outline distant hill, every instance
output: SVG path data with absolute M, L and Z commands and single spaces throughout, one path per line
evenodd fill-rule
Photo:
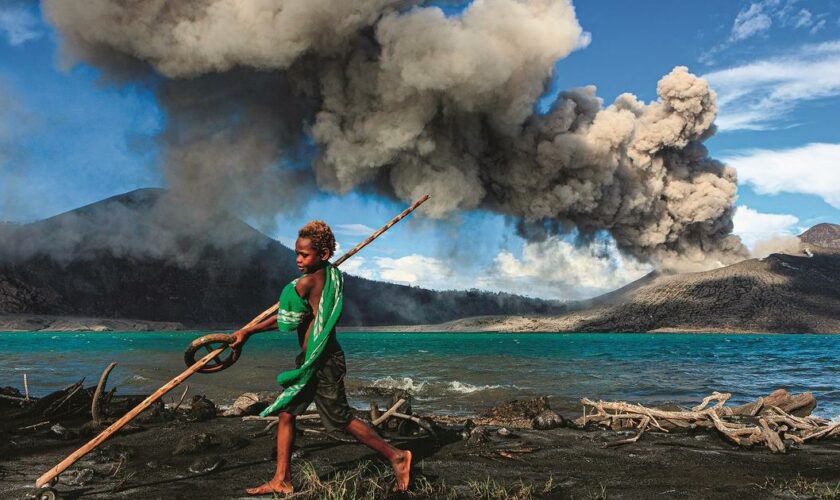
M 671 275 L 649 275 L 621 289 L 583 304 L 583 308 L 560 315 L 538 316 L 488 316 L 462 319 L 442 325 L 431 325 L 427 329 L 442 331 L 510 331 L 643 332 L 652 331 L 840 333 L 840 249 L 835 238 L 840 232 L 840 225 L 821 224 L 803 233 L 803 252 L 797 255 L 773 254 L 763 259 L 751 259 L 726 267 L 706 272 Z
M 822 223 L 814 226 L 803 233 L 799 237 L 802 242 L 827 248 L 840 249 L 840 225 L 828 223 Z
M 161 189 L 141 189 L 83 207 L 42 221 L 26 225 L 0 224 L 0 315 L 51 315 L 175 322 L 197 327 L 228 327 L 244 324 L 275 301 L 282 286 L 299 274 L 295 266 L 293 252 L 230 214 L 201 215 Z M 443 322 L 466 316 L 486 314 L 542 314 L 563 312 L 564 304 L 505 294 L 471 291 L 440 292 L 347 276 L 345 306 L 341 325 L 348 326 Z

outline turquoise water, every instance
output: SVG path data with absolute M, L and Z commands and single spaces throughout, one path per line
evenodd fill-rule
M 369 388 L 407 387 L 415 394 L 415 406 L 426 410 L 462 414 L 513 398 L 550 395 L 554 407 L 570 411 L 579 408 L 579 398 L 634 401 L 646 404 L 673 402 L 690 407 L 712 391 L 732 392 L 734 403 L 748 402 L 781 386 L 792 392 L 812 391 L 820 402 L 815 414 L 828 417 L 840 416 L 840 390 L 837 386 L 840 354 L 840 336 L 822 335 L 643 334 L 561 334 L 353 333 L 338 334 L 348 361 L 347 385 L 351 403 L 361 408 L 377 398 Z M 189 342 L 201 333 L 169 332 L 145 333 L 58 333 L 52 332 L 0 333 L 3 349 L 0 353 L 0 385 L 22 386 L 22 375 L 27 372 L 31 391 L 37 396 L 65 386 L 84 376 L 94 385 L 104 367 L 113 360 L 119 363 L 108 384 L 118 386 L 118 393 L 141 393 L 158 387 L 185 369 L 181 354 Z M 297 349 L 295 337 L 271 332 L 251 337 L 238 364 L 218 374 L 197 374 L 188 380 L 195 391 L 224 402 L 245 391 L 276 390 L 275 374 L 292 366 Z

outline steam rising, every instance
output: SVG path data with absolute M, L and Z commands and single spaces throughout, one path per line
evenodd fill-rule
M 556 61 L 588 43 L 569 0 L 475 0 L 458 16 L 446 17 L 440 9 L 418 3 L 377 0 L 188 0 L 173 2 L 45 0 L 45 13 L 63 34 L 65 53 L 100 67 L 113 78 L 152 82 L 169 117 L 163 140 L 167 178 L 174 189 L 211 204 L 237 205 L 259 216 L 288 208 L 315 186 L 338 193 L 363 187 L 408 201 L 429 192 L 426 214 L 443 218 L 455 211 L 482 208 L 517 218 L 522 235 L 536 237 L 576 228 L 585 236 L 604 229 L 615 238 L 618 248 L 639 258 L 664 264 L 730 262 L 746 255 L 739 239 L 730 235 L 736 189 L 735 171 L 710 158 L 702 142 L 713 134 L 717 99 L 706 82 L 679 66 L 658 83 L 659 101 L 646 105 L 627 93 L 605 108 L 592 86 L 562 93 L 546 115 L 534 114 L 534 103 L 544 91 Z M 309 159 L 308 137 L 314 140 L 317 153 Z

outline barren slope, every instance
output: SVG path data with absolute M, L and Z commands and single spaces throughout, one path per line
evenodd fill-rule
M 43 323 L 50 328 L 72 323 L 51 320 L 43 315 L 97 318 L 92 324 L 102 324 L 102 317 L 179 323 L 194 327 L 223 327 L 243 324 L 276 300 L 282 286 L 298 275 L 292 251 L 229 214 L 201 215 L 169 197 L 164 190 L 144 189 L 107 199 L 46 220 L 22 226 L 0 225 L 0 320 L 4 325 L 14 321 L 26 328 Z M 342 325 L 408 324 L 445 321 L 464 316 L 493 313 L 506 314 L 560 312 L 566 307 L 559 303 L 504 294 L 470 291 L 440 292 L 347 276 Z
M 556 316 L 490 316 L 469 318 L 423 328 L 428 330 L 477 331 L 547 331 L 608 332 L 685 331 L 718 332 L 812 332 L 840 333 L 840 250 L 819 247 L 813 244 L 807 246 L 813 257 L 802 255 L 773 254 L 764 259 L 750 259 L 728 267 L 706 272 L 650 277 L 602 300 L 596 300 L 591 307 Z

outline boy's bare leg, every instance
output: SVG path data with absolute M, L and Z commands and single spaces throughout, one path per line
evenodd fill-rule
M 383 455 L 391 464 L 394 470 L 396 481 L 396 485 L 393 491 L 406 491 L 408 487 L 409 482 L 411 459 L 411 452 L 398 449 L 392 446 L 381 438 L 370 426 L 358 419 L 353 418 L 346 427 L 347 432 L 352 435 L 363 444 Z
M 290 464 L 292 444 L 294 439 L 295 431 L 295 415 L 287 412 L 280 412 L 278 416 L 277 447 L 277 463 L 275 475 L 270 481 L 260 486 L 246 489 L 246 492 L 251 495 L 262 495 L 276 493 L 291 494 L 294 490 L 291 481 Z

